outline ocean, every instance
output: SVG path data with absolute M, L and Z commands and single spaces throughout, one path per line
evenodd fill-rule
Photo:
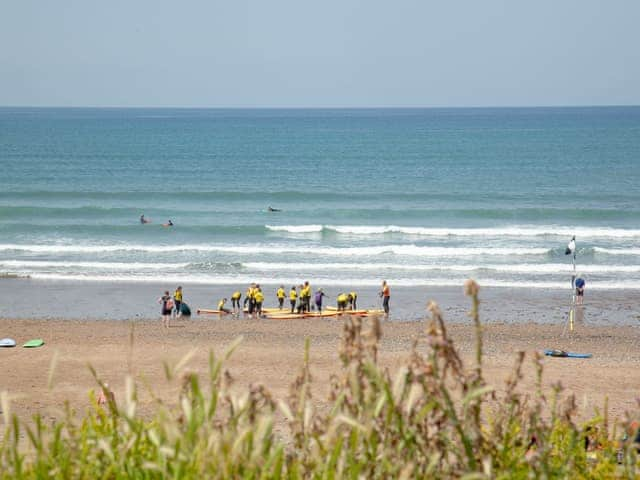
M 572 235 L 577 239 L 577 271 L 586 281 L 587 289 L 640 289 L 640 107 L 602 108 L 398 109 L 296 109 L 286 110 L 1 108 L 0 115 L 0 276 L 21 276 L 43 281 L 154 282 L 172 289 L 178 284 L 229 285 L 251 283 L 298 285 L 304 280 L 333 291 L 378 287 L 384 278 L 392 287 L 455 286 L 472 277 L 485 286 L 556 290 L 570 288 L 573 260 L 563 252 Z M 144 226 L 138 220 L 142 214 L 152 222 Z M 175 226 L 162 227 L 170 218 Z

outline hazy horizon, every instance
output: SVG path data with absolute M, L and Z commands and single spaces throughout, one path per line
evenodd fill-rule
M 264 3 L 248 0 L 228 4 L 198 0 L 185 5 L 144 0 L 133 3 L 118 0 L 108 3 L 72 0 L 60 4 L 27 0 L 0 4 L 0 40 L 6 47 L 0 51 L 0 104 L 7 107 L 224 108 L 480 108 L 640 106 L 640 30 L 636 25 L 640 12 L 640 3 L 626 0 L 604 5 L 596 0 L 556 2 L 547 0 L 525 5 L 499 0 L 476 3 L 440 3 L 409 0 L 391 5 L 381 1 L 331 1 L 308 5 L 291 0 Z

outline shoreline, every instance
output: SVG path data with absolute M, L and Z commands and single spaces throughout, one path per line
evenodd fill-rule
M 206 322 L 178 321 L 166 332 L 157 321 L 126 322 L 115 320 L 106 321 L 11 319 L 1 318 L 2 337 L 14 337 L 20 345 L 29 338 L 44 338 L 45 346 L 37 349 L 9 348 L 0 349 L 0 359 L 4 367 L 0 372 L 0 385 L 13 397 L 11 410 L 26 420 L 38 412 L 53 418 L 60 414 L 66 400 L 79 413 L 89 407 L 88 392 L 98 387 L 87 366 L 92 365 L 101 379 L 109 382 L 120 402 L 125 396 L 125 376 L 130 373 L 138 381 L 141 413 L 149 413 L 155 402 L 144 386 L 148 385 L 162 401 L 173 403 L 178 398 L 179 382 L 166 382 L 163 364 L 175 365 L 191 351 L 192 356 L 185 365 L 186 371 L 207 375 L 209 350 L 219 356 L 237 338 L 242 336 L 243 340 L 226 365 L 238 389 L 247 389 L 251 384 L 262 383 L 278 398 L 284 399 L 302 364 L 305 337 L 311 341 L 310 359 L 314 396 L 319 402 L 326 402 L 331 374 L 341 369 L 338 352 L 343 323 L 339 320 L 311 319 L 288 321 L 247 320 Z M 560 381 L 566 388 L 565 394 L 575 394 L 582 419 L 591 416 L 608 401 L 610 416 L 617 418 L 636 408 L 639 358 L 635 353 L 637 349 L 638 327 L 616 327 L 580 326 L 570 335 L 559 325 L 484 323 L 484 373 L 488 383 L 501 390 L 514 364 L 517 352 L 525 351 L 527 356 L 520 390 L 527 395 L 535 391 L 535 374 L 533 368 L 533 353 L 549 348 L 594 354 L 592 359 L 543 358 L 545 369 L 543 380 L 545 392 L 550 394 L 552 385 Z M 420 337 L 424 329 L 424 321 L 382 322 L 383 333 L 379 353 L 379 362 L 393 373 L 408 359 L 414 339 Z M 471 321 L 464 323 L 447 322 L 447 327 L 468 368 L 473 366 L 475 342 Z M 53 388 L 47 388 L 53 364 Z M 426 347 L 422 342 L 418 348 L 425 353 Z
M 53 281 L 18 278 L 0 279 L 0 284 L 6 300 L 0 307 L 0 317 L 5 318 L 108 320 L 156 320 L 161 315 L 157 300 L 165 290 L 173 291 L 177 285 L 166 283 L 138 282 L 103 282 Z M 566 325 L 571 299 L 571 289 L 555 290 L 496 287 L 484 287 L 480 284 L 481 316 L 487 322 L 520 324 L 532 322 L 539 324 Z M 470 302 L 463 294 L 462 282 L 459 287 L 448 286 L 432 287 L 396 287 L 391 283 L 391 321 L 419 321 L 424 319 L 426 302 L 431 300 L 438 302 L 448 322 L 466 322 Z M 640 326 L 640 313 L 637 290 L 586 290 L 584 307 L 578 320 L 588 325 L 611 326 Z M 223 285 L 183 284 L 184 298 L 194 314 L 193 320 L 212 318 L 195 316 L 197 308 L 215 308 L 219 299 L 230 296 L 237 288 L 244 294 L 247 285 L 230 284 Z M 358 288 L 358 308 L 380 309 L 377 287 Z M 312 284 L 312 288 L 322 287 L 328 296 L 325 305 L 335 305 L 335 298 L 339 292 L 349 290 L 342 287 Z M 266 298 L 264 307 L 276 306 L 275 291 L 279 283 L 262 284 Z M 284 285 L 287 292 L 291 285 Z

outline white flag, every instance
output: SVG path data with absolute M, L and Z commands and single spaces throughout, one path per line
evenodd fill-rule
M 569 255 L 575 252 L 576 246 L 575 239 L 575 235 L 568 244 L 566 248 L 565 253 L 567 255 Z

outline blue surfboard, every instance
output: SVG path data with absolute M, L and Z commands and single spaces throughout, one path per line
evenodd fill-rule
M 544 353 L 545 355 L 554 357 L 571 358 L 591 358 L 593 354 L 587 353 L 583 353 L 569 352 L 561 350 L 545 350 Z

